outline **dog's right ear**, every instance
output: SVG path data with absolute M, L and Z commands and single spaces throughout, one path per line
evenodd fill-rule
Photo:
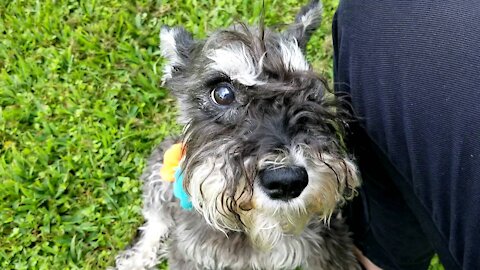
M 162 56 L 167 60 L 164 67 L 162 81 L 164 82 L 169 79 L 173 77 L 175 72 L 182 70 L 187 64 L 190 55 L 190 51 L 194 42 L 191 33 L 180 27 L 175 27 L 171 28 L 166 26 L 162 26 L 160 33 L 160 47 Z

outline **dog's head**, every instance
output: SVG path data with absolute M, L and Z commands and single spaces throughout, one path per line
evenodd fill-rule
M 181 28 L 161 28 L 161 54 L 168 60 L 164 72 L 164 83 L 178 99 L 181 121 L 185 123 L 184 136 L 186 155 L 182 166 L 184 171 L 184 188 L 190 196 L 195 209 L 201 213 L 210 224 L 221 230 L 239 230 L 248 233 L 255 244 L 262 247 L 270 247 L 285 233 L 300 233 L 312 217 L 319 216 L 327 220 L 338 204 L 351 197 L 359 183 L 355 166 L 348 157 L 341 145 L 343 110 L 331 96 L 325 95 L 326 83 L 311 68 L 304 55 L 306 45 L 312 33 L 319 26 L 321 15 L 321 4 L 314 0 L 308 5 L 303 7 L 292 24 L 283 33 L 262 27 L 250 27 L 240 24 L 213 33 L 203 40 L 193 39 L 191 34 Z

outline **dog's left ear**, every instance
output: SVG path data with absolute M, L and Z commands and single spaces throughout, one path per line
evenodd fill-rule
M 295 22 L 289 26 L 286 32 L 287 35 L 294 37 L 297 41 L 300 48 L 304 51 L 306 47 L 306 45 L 314 31 L 317 29 L 321 22 L 323 9 L 322 3 L 318 0 L 313 0 L 308 4 L 301 8 L 300 12 L 296 15 Z
M 175 27 L 171 28 L 166 26 L 162 26 L 160 33 L 160 47 L 162 56 L 168 61 L 165 63 L 162 81 L 164 82 L 174 76 L 176 72 L 183 70 L 187 65 L 190 57 L 190 53 L 194 43 L 194 40 L 191 33 L 180 27 Z

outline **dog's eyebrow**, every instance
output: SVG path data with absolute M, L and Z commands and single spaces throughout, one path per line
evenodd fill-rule
M 213 61 L 206 67 L 223 73 L 224 73 L 232 80 L 234 80 L 246 86 L 260 85 L 266 83 L 258 79 L 261 72 L 261 68 L 254 58 L 249 52 L 245 44 L 238 42 L 236 42 L 220 48 L 212 49 L 207 52 L 207 58 Z

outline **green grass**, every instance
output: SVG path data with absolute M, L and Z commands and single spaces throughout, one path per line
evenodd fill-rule
M 162 61 L 158 49 L 158 36 L 160 25 L 183 25 L 197 37 L 203 37 L 208 30 L 227 25 L 238 19 L 253 23 L 261 12 L 261 1 L 224 1 L 202 0 L 172 1 L 124 0 L 87 0 L 83 1 L 49 0 L 13 0 L 0 3 L 0 223 L 0 269 L 103 269 L 112 264 L 115 254 L 129 243 L 141 222 L 141 184 L 138 179 L 150 150 L 168 134 L 180 132 L 175 123 L 174 102 L 160 85 Z M 331 21 L 337 0 L 324 1 L 326 11 L 324 22 L 309 44 L 308 55 L 316 69 L 332 79 L 332 50 L 330 32 Z M 291 21 L 300 4 L 293 0 L 268 0 L 266 4 L 266 24 Z

